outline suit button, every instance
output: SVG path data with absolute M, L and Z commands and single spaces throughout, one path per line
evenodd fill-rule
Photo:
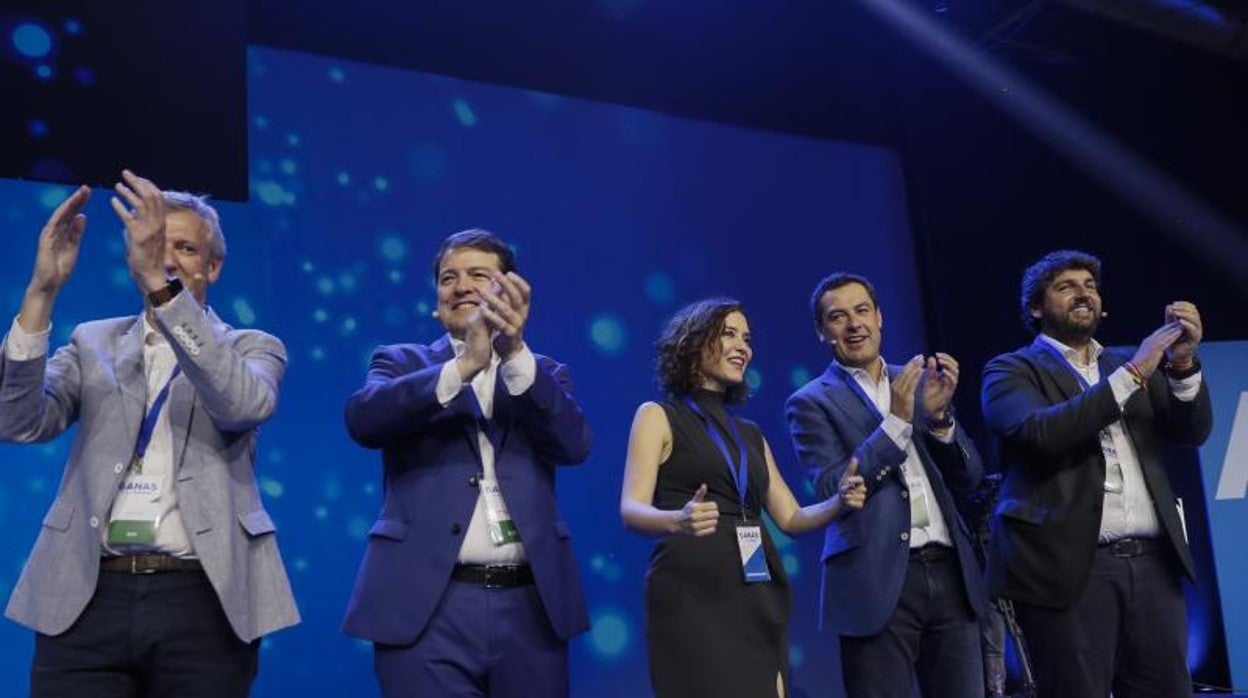
M 900 495 L 903 499 L 908 499 L 909 495 L 909 494 L 908 490 L 901 490 Z
M 96 516 L 92 516 L 89 520 L 89 524 L 92 529 L 98 528 L 99 524 L 99 520 Z
M 909 532 L 902 532 L 899 536 L 900 540 L 904 542 L 909 540 L 910 536 Z
M 121 463 L 117 463 L 114 467 L 114 473 L 119 474 L 123 471 L 124 467 L 125 466 Z
M 474 487 L 478 487 L 478 477 L 474 475 L 469 477 L 467 483 L 468 481 L 469 486 Z
M 450 531 L 452 535 L 458 535 L 462 529 L 460 524 L 455 523 L 450 526 Z

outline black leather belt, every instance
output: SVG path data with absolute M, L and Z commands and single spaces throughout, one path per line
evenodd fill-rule
M 1155 539 L 1123 538 L 1111 542 L 1098 545 L 1098 550 L 1120 558 L 1130 558 L 1152 553 L 1161 549 L 1160 541 Z
M 459 564 L 454 567 L 451 578 L 456 581 L 482 585 L 487 588 L 510 588 L 531 585 L 535 582 L 531 569 L 527 564 L 515 565 L 471 565 Z
M 954 550 L 952 547 L 935 543 L 929 543 L 921 547 L 911 548 L 909 552 L 910 560 L 919 560 L 925 562 L 933 562 L 952 558 L 954 555 Z
M 105 557 L 100 560 L 100 570 L 104 572 L 136 574 L 149 574 L 165 572 L 199 572 L 203 569 L 199 560 L 179 558 L 171 555 L 159 553 Z

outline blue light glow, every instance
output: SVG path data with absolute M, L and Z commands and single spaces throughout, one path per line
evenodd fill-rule
M 27 23 L 16 26 L 11 36 L 13 46 L 20 54 L 29 58 L 43 58 L 51 51 L 53 44 L 52 37 L 46 29 L 36 24 Z

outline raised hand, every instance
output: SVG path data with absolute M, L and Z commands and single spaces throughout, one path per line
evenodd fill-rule
M 934 357 L 930 357 L 925 361 L 926 378 L 923 391 L 923 403 L 926 414 L 937 419 L 943 418 L 956 389 L 958 377 L 958 364 L 949 354 L 937 352 Z
M 495 331 L 494 346 L 502 361 L 507 362 L 524 344 L 523 332 L 529 314 L 531 301 L 531 287 L 524 279 L 514 272 L 503 273 L 495 271 L 494 278 L 497 290 L 491 289 L 480 291 L 483 300 L 482 313 L 486 321 Z
M 1163 325 L 1143 340 L 1131 361 L 1142 375 L 1146 379 L 1154 373 L 1164 353 L 1176 343 L 1184 331 L 1184 327 L 1177 319 Z
M 890 404 L 890 412 L 907 423 L 912 421 L 913 415 L 915 391 L 924 367 L 924 361 L 922 355 L 917 355 L 907 362 L 898 375 L 891 379 L 890 386 L 891 397 Z
M 166 286 L 166 254 L 165 235 L 166 213 L 162 192 L 154 183 L 127 170 L 122 171 L 123 182 L 115 183 L 115 190 L 126 203 L 116 197 L 111 197 L 110 204 L 125 227 L 126 255 L 131 273 L 145 294 Z
M 708 489 L 704 482 L 678 513 L 677 524 L 677 532 L 700 537 L 710 535 L 715 532 L 719 516 L 717 503 L 705 501 Z
M 31 292 L 54 294 L 58 292 L 73 272 L 79 254 L 81 238 L 87 223 L 86 215 L 82 212 L 90 197 L 90 188 L 81 185 L 55 209 L 40 233 L 34 268 L 29 286 Z
M 55 298 L 74 270 L 80 249 L 80 243 L 87 221 L 83 210 L 90 196 L 90 189 L 82 185 L 62 202 L 51 215 L 40 233 L 32 275 L 22 302 L 17 320 L 22 329 L 31 333 L 45 331 L 50 325 L 51 313 Z
M 464 335 L 465 347 L 463 353 L 456 359 L 462 381 L 469 381 L 479 372 L 489 366 L 492 354 L 492 332 L 480 307 L 470 316 Z
M 1186 301 L 1177 301 L 1166 306 L 1165 311 L 1165 323 L 1178 322 L 1182 328 L 1182 332 L 1178 340 L 1173 343 L 1167 352 L 1170 361 L 1177 364 L 1186 364 L 1194 358 L 1197 347 L 1203 336 L 1203 327 L 1199 312 L 1194 304 Z
M 860 509 L 864 506 L 867 492 L 864 478 L 858 474 L 858 462 L 856 458 L 851 458 L 846 470 L 842 475 L 838 484 L 838 494 L 844 507 L 851 509 Z

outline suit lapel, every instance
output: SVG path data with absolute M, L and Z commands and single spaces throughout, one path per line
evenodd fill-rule
M 133 435 L 138 434 L 146 404 L 147 382 L 143 367 L 144 322 L 140 315 L 118 339 L 114 366 L 115 378 L 119 392 L 122 397 L 120 412 L 126 426 L 126 433 Z
M 825 393 L 831 402 L 851 418 L 864 436 L 870 434 L 882 420 L 882 416 L 874 404 L 865 394 L 852 376 L 836 363 L 831 363 L 821 378 L 826 387 Z
M 1038 335 L 1029 348 L 1028 352 L 1035 363 L 1040 366 L 1058 388 L 1064 399 L 1070 399 L 1082 393 L 1082 387 L 1072 368 L 1058 352 L 1056 348 L 1049 345 Z

